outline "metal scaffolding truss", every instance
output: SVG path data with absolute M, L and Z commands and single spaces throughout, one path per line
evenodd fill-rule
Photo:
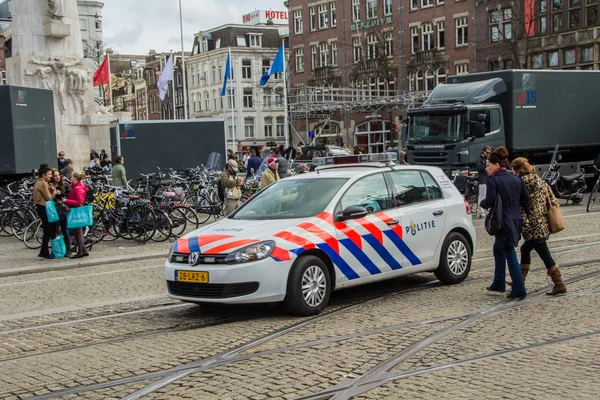
M 407 92 L 387 90 L 344 88 L 310 87 L 299 87 L 288 96 L 289 111 L 293 119 L 304 119 L 297 114 L 329 114 L 335 112 L 367 112 L 400 110 L 404 112 L 408 109 L 420 106 L 427 98 L 430 92 L 423 91 L 415 92 Z

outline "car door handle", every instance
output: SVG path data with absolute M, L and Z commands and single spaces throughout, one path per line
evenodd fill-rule
M 400 224 L 399 223 L 399 221 L 397 220 L 391 220 L 393 221 L 388 221 L 387 224 L 388 226 L 392 226 Z
M 437 211 L 433 212 L 434 217 L 435 216 L 439 216 L 443 214 L 445 212 L 442 210 Z

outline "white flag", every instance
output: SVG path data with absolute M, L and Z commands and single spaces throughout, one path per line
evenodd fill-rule
M 168 90 L 168 82 L 173 80 L 173 55 L 171 54 L 158 80 L 157 84 L 159 91 L 159 96 L 162 102 L 165 97 Z

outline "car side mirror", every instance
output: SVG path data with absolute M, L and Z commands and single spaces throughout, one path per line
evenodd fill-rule
M 478 121 L 471 121 L 470 124 L 472 129 L 473 135 L 474 133 L 475 138 L 481 138 L 485 137 L 485 126 L 482 122 Z M 481 115 L 486 116 L 480 113 L 480 117 Z
M 477 121 L 485 123 L 486 121 L 487 123 L 487 115 L 485 114 L 478 114 L 476 118 Z
M 343 221 L 353 219 L 361 218 L 365 217 L 368 213 L 367 209 L 363 207 L 357 206 L 350 206 L 348 207 L 342 211 L 342 213 L 337 216 L 338 221 Z

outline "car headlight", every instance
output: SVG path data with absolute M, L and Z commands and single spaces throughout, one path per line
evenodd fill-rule
M 176 246 L 172 245 L 170 250 L 168 256 L 167 260 L 170 262 L 174 253 L 174 247 Z
M 230 264 L 241 263 L 256 261 L 264 259 L 270 256 L 275 247 L 275 242 L 271 240 L 260 242 L 244 247 L 233 252 L 228 255 L 224 261 Z

